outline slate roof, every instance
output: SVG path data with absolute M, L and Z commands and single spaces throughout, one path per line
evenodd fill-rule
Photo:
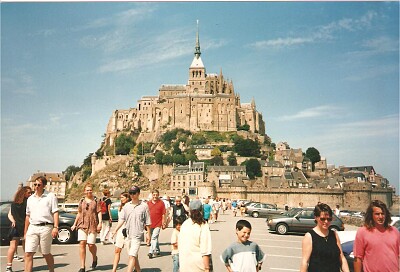
M 265 166 L 268 167 L 284 168 L 284 167 L 281 162 L 273 160 L 274 161 L 270 161 L 266 162 Z
M 355 171 L 366 172 L 371 173 L 373 169 L 374 173 L 375 171 L 373 167 L 374 166 L 357 166 L 355 167 L 341 167 L 340 169 L 340 173 L 343 173 L 351 171 Z
M 241 171 L 246 171 L 246 167 L 244 166 L 208 166 L 207 169 L 208 172 L 214 171 L 218 172 L 225 171 L 232 171 L 236 172 Z
M 230 185 L 232 187 L 245 187 L 247 186 L 243 183 L 242 179 L 238 178 L 235 178 Z

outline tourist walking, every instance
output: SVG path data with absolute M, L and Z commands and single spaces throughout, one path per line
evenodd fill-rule
M 100 202 L 102 218 L 102 227 L 100 233 L 100 240 L 103 245 L 110 243 L 109 239 L 111 226 L 112 226 L 111 207 L 112 202 L 110 198 L 110 193 L 109 189 L 104 189 L 103 191 L 103 195 L 104 195 Z
M 399 261 L 400 251 L 400 235 L 398 230 L 394 227 L 390 225 L 391 221 L 391 215 L 385 203 L 379 200 L 375 200 L 371 202 L 366 211 L 364 222 L 364 226 L 358 229 L 354 244 L 354 272 L 389 272 L 400 271 Z
M 184 272 L 188 271 L 193 272 L 207 272 L 212 271 L 211 262 L 212 245 L 210 228 L 207 222 L 203 219 L 202 210 L 202 204 L 200 200 L 195 200 L 190 202 L 189 206 L 190 210 L 190 217 L 182 224 L 179 236 L 179 241 L 185 241 L 180 243 L 179 244 L 179 255 L 180 271 Z
M 122 232 L 122 230 L 126 227 L 125 221 L 120 228 L 119 228 L 117 233 L 113 232 L 111 233 L 111 237 L 115 242 L 115 251 L 112 271 L 114 272 L 117 270 L 118 264 L 120 260 L 121 251 L 125 244 L 125 238 Z M 118 218 L 121 218 L 122 216 L 123 211 L 122 210 L 125 204 L 129 202 L 130 198 L 129 194 L 128 192 L 124 192 L 120 195 L 120 199 L 121 203 L 118 209 Z
M 11 228 L 13 229 L 12 236 L 10 239 L 10 245 L 7 254 L 7 260 L 6 271 L 12 272 L 12 263 L 17 250 L 18 244 L 22 238 L 22 246 L 25 251 L 25 240 L 23 239 L 24 235 L 27 199 L 31 196 L 32 192 L 31 188 L 28 186 L 24 186 L 17 191 L 14 197 L 14 201 L 12 203 L 8 214 L 8 218 L 11 223 Z M 17 254 L 17 260 L 19 258 Z M 21 258 L 22 262 L 24 260 Z
M 179 267 L 180 269 L 179 262 L 179 238 L 178 238 L 181 226 L 186 219 L 186 215 L 179 215 L 175 220 L 175 226 L 171 236 L 171 253 L 173 261 L 173 272 L 179 272 Z
M 78 208 L 78 213 L 76 217 L 75 221 L 71 229 L 73 230 L 77 229 L 78 231 L 79 251 L 81 267 L 79 272 L 85 272 L 86 252 L 86 244 L 92 256 L 92 263 L 91 268 L 95 269 L 98 263 L 97 248 L 96 243 L 97 233 L 101 231 L 102 225 L 102 220 L 101 207 L 99 202 L 93 194 L 92 185 L 87 183 L 84 188 L 85 196 L 80 200 Z
M 150 212 L 151 223 L 150 230 L 151 239 L 149 252 L 148 256 L 150 259 L 160 255 L 159 238 L 160 233 L 161 229 L 165 229 L 166 227 L 167 218 L 166 209 L 163 201 L 159 197 L 159 190 L 152 190 L 152 200 L 148 201 L 148 205 Z
M 33 257 L 39 246 L 42 254 L 45 259 L 50 272 L 54 272 L 54 259 L 51 250 L 52 240 L 58 235 L 59 218 L 57 197 L 52 193 L 46 190 L 45 187 L 47 183 L 47 179 L 42 175 L 35 180 L 33 184 L 35 192 L 27 201 L 26 212 L 24 235 L 25 241 L 25 272 L 31 272 L 33 268 Z
M 185 220 L 187 217 L 187 213 L 182 202 L 182 198 L 179 196 L 178 195 L 175 199 L 175 203 L 172 207 L 172 214 L 173 228 L 177 227 L 176 226 L 176 222 L 177 218 L 182 216 Z
M 215 200 L 212 204 L 212 206 L 214 214 L 213 219 L 214 217 L 214 221 L 215 223 L 218 219 L 218 215 L 221 207 L 221 202 L 217 196 Z
M 143 239 L 143 234 L 146 228 L 147 230 L 146 237 L 146 241 L 150 241 L 150 229 L 151 221 L 149 209 L 148 205 L 144 202 L 140 201 L 140 189 L 138 186 L 134 186 L 129 189 L 129 193 L 131 201 L 124 205 L 122 212 L 117 225 L 113 233 L 118 233 L 119 229 L 126 223 L 125 229 L 126 237 L 126 244 L 128 252 L 129 258 L 128 266 L 127 271 L 132 272 L 134 268 L 136 272 L 140 272 L 141 270 L 138 257 L 139 248 Z
M 329 205 L 322 203 L 315 206 L 314 213 L 314 217 L 317 224 L 314 228 L 305 235 L 302 244 L 302 256 L 300 272 L 341 272 L 339 271 L 349 272 L 349 268 L 346 259 L 343 254 L 339 238 L 336 231 L 330 230 L 330 224 L 332 220 L 333 213 Z
M 210 204 L 209 205 L 209 200 L 207 197 L 204 201 L 203 208 L 203 217 L 206 222 L 209 222 L 209 220 L 212 220 L 212 208 Z
M 236 217 L 237 212 L 237 208 L 238 204 L 236 200 L 233 200 L 231 206 L 232 204 L 232 208 L 234 216 Z
M 256 272 L 260 271 L 264 260 L 265 256 L 258 244 L 249 240 L 252 228 L 250 223 L 246 220 L 239 220 L 236 224 L 236 229 L 237 241 L 233 243 L 227 248 L 223 252 L 221 255 L 221 259 L 224 263 L 226 267 L 229 272 L 241 271 L 250 272 Z

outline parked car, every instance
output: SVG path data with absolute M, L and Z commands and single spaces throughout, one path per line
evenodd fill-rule
M 77 241 L 77 232 L 71 230 L 71 226 L 72 226 L 76 218 L 76 214 L 68 213 L 63 210 L 59 210 L 59 226 L 58 233 L 57 237 L 52 241 L 54 241 L 60 244 L 67 244 L 72 243 Z M 0 207 L 1 211 L 1 244 L 9 242 L 7 237 L 11 224 L 8 218 L 8 213 L 11 206 L 11 202 L 3 202 Z
M 58 205 L 59 209 L 61 209 L 65 211 L 65 212 L 72 213 L 76 213 L 77 215 L 78 211 L 79 203 L 59 203 Z
M 112 220 L 113 221 L 118 221 L 118 211 L 121 204 L 121 202 L 119 201 L 117 202 L 113 202 L 111 205 L 110 209 Z
M 354 237 L 352 240 L 346 242 L 342 242 L 342 239 L 341 242 L 342 250 L 345 257 L 347 261 L 351 272 L 355 271 L 354 270 L 354 262 L 353 245 L 354 247 L 355 234 Z M 396 224 L 396 222 L 393 226 L 395 227 L 400 231 L 400 221 L 397 221 L 399 224 Z
M 280 214 L 284 212 L 283 210 L 279 210 L 274 204 L 263 203 L 257 202 L 251 202 L 253 203 L 248 203 L 248 205 L 246 205 L 246 213 L 251 216 L 256 218 L 259 217 L 270 217 L 271 215 Z
M 283 235 L 289 232 L 307 232 L 316 226 L 313 212 L 315 208 L 294 208 L 285 213 L 281 215 L 275 215 L 275 218 L 267 219 L 268 225 L 270 231 L 275 231 L 279 234 Z M 344 223 L 337 216 L 333 214 L 333 219 L 329 228 L 335 230 L 344 230 Z

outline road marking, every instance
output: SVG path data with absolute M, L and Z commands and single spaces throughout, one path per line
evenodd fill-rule
M 301 240 L 294 241 L 292 240 L 278 240 L 266 238 L 267 239 L 258 239 L 260 238 L 256 239 L 259 241 L 260 240 L 266 241 L 277 242 L 286 242 L 297 243 L 301 243 Z
M 296 258 L 300 259 L 303 257 L 288 255 L 275 255 L 267 254 L 267 258 L 271 257 L 275 257 L 290 258 Z
M 286 271 L 298 271 L 298 269 L 291 269 L 277 268 L 270 268 L 270 270 Z
M 259 244 L 259 246 L 274 248 L 290 249 L 295 249 L 300 250 L 303 248 L 299 247 L 289 247 L 275 246 L 265 245 Z

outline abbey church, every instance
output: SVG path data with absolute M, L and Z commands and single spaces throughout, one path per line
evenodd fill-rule
M 106 134 L 106 144 L 112 145 L 117 134 L 122 131 L 140 131 L 142 135 L 155 135 L 174 128 L 181 128 L 192 132 L 205 131 L 216 131 L 220 132 L 235 131 L 241 126 L 248 124 L 249 131 L 265 135 L 265 125 L 261 113 L 257 112 L 254 98 L 251 103 L 241 103 L 239 94 L 235 94 L 233 82 L 225 80 L 221 69 L 220 74 L 212 73 L 208 74 L 201 58 L 199 32 L 197 28 L 194 58 L 189 68 L 189 76 L 187 84 L 173 85 L 161 85 L 157 96 L 143 96 L 138 102 L 136 108 L 120 109 L 114 111 L 108 123 Z

